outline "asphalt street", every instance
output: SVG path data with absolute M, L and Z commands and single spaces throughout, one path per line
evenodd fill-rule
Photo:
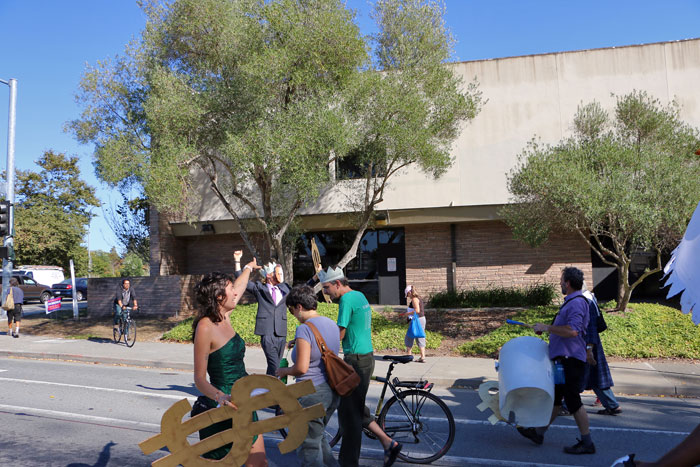
M 141 453 L 138 443 L 158 433 L 161 416 L 173 403 L 185 397 L 193 401 L 198 393 L 192 382 L 192 372 L 184 371 L 99 364 L 75 363 L 2 357 L 0 361 L 0 425 L 4 427 L 0 440 L 0 465 L 33 466 L 132 466 L 147 465 L 168 453 L 162 450 L 147 456 Z M 547 434 L 544 445 L 536 446 L 505 424 L 492 425 L 486 420 L 488 415 L 475 408 L 480 401 L 475 390 L 437 388 L 433 391 L 446 402 L 455 417 L 457 432 L 454 444 L 448 454 L 432 465 L 503 465 L 507 466 L 608 465 L 617 457 L 634 451 L 640 459 L 655 459 L 679 442 L 700 420 L 700 398 L 620 397 L 624 413 L 615 417 L 596 415 L 597 408 L 588 407 L 597 454 L 590 456 L 573 456 L 562 453 L 562 446 L 574 443 L 578 433 L 572 417 L 559 417 Z M 270 466 L 298 466 L 295 454 L 281 455 L 275 446 L 282 439 L 276 433 L 265 436 Z M 371 466 L 382 465 L 382 453 L 378 442 L 366 438 L 362 450 L 362 465 Z M 370 408 L 376 403 L 382 386 L 372 383 L 369 394 Z M 586 395 L 583 402 L 591 404 L 594 397 Z

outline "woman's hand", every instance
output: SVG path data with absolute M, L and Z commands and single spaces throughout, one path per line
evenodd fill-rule
M 275 376 L 276 376 L 279 378 L 290 375 L 289 374 L 289 368 L 277 368 L 275 372 Z
M 242 250 L 235 250 L 233 254 L 234 260 L 236 262 L 240 262 L 241 258 L 242 258 L 243 252 Z
M 536 334 L 540 335 L 544 332 L 549 332 L 549 325 L 548 325 L 541 323 L 536 323 L 533 327 L 534 330 Z
M 218 395 L 217 393 L 216 401 L 219 407 L 222 406 L 228 406 L 234 409 L 234 410 L 238 410 L 237 406 L 231 402 L 231 396 L 223 393 L 219 393 Z
M 294 348 L 296 341 L 294 338 L 287 343 L 287 348 L 290 349 Z
M 261 269 L 262 267 L 257 264 L 257 261 L 255 257 L 254 257 L 252 261 L 245 265 L 247 266 L 244 267 L 248 267 L 253 271 Z

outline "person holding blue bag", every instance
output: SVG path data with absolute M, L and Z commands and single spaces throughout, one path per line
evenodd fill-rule
M 426 361 L 425 355 L 426 341 L 425 327 L 426 323 L 425 312 L 423 299 L 417 292 L 413 286 L 410 285 L 405 288 L 405 296 L 407 300 L 407 311 L 401 315 L 406 316 L 409 322 L 409 326 L 405 338 L 406 353 L 410 355 L 415 341 L 417 342 L 420 353 L 420 357 L 417 361 L 423 363 Z

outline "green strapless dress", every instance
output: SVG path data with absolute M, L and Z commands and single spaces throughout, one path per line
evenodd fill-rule
M 244 364 L 245 344 L 242 338 L 237 334 L 222 347 L 211 353 L 208 358 L 207 371 L 211 384 L 224 393 L 229 394 L 235 381 L 247 375 Z M 199 431 L 200 440 L 206 438 L 224 430 L 232 428 L 232 420 L 226 420 L 207 427 Z M 232 445 L 230 443 L 215 450 L 205 453 L 202 457 L 213 459 L 221 459 L 227 455 Z M 210 408 L 214 408 L 218 405 L 213 399 L 205 398 Z M 252 420 L 258 420 L 255 413 Z

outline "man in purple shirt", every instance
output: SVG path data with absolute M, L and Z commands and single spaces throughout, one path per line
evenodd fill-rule
M 551 424 L 560 412 L 563 398 L 568 409 L 573 415 L 582 437 L 575 445 L 564 447 L 564 452 L 572 454 L 595 454 L 595 447 L 591 438 L 587 413 L 581 401 L 580 394 L 584 378 L 587 355 L 585 335 L 589 320 L 589 312 L 588 303 L 581 291 L 584 278 L 583 271 L 573 267 L 566 267 L 562 272 L 560 283 L 562 292 L 565 296 L 565 300 L 551 325 L 540 323 L 534 324 L 534 329 L 537 334 L 544 332 L 549 333 L 549 356 L 555 363 L 563 365 L 564 379 L 563 384 L 555 384 L 554 405 L 550 422 Z M 519 433 L 537 444 L 543 444 L 544 434 L 550 425 L 545 427 L 529 428 L 517 427 Z

